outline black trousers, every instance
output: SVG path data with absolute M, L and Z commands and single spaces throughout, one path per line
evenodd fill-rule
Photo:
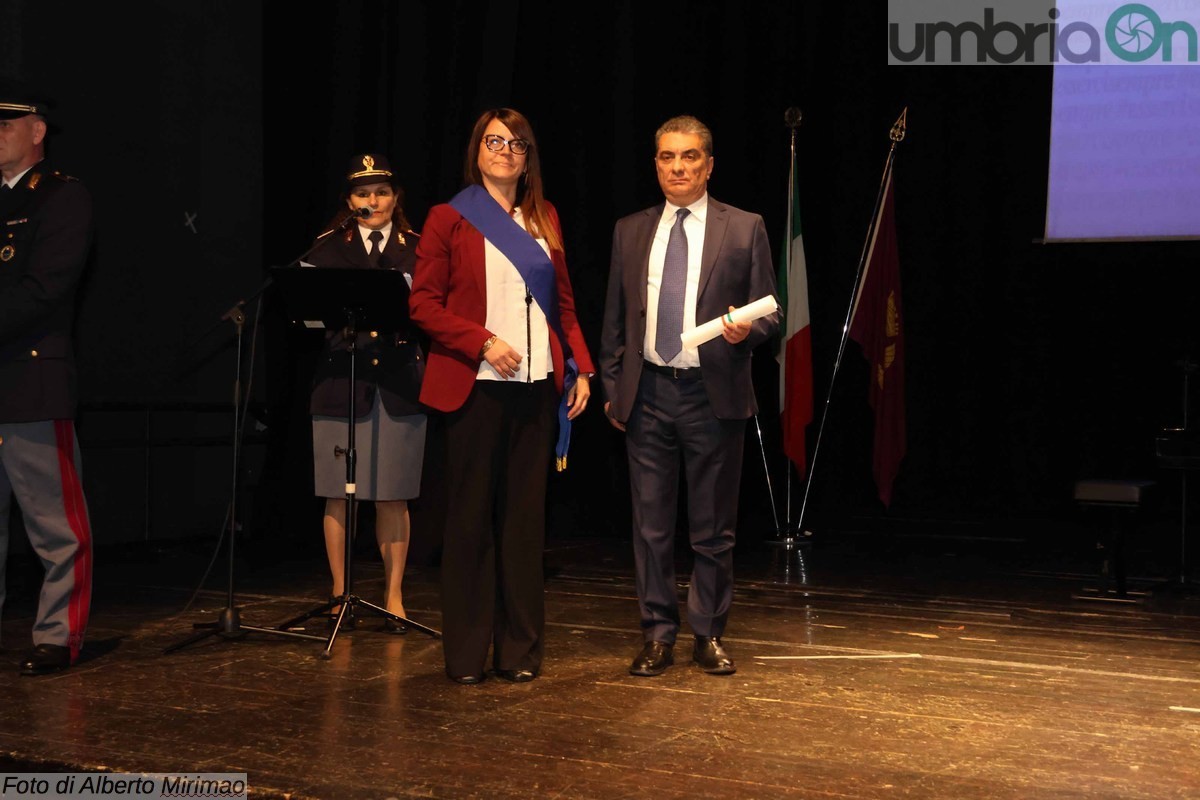
M 551 380 L 522 383 L 479 380 L 462 408 L 446 416 L 446 474 L 448 502 L 441 569 L 443 644 L 447 674 L 454 677 L 481 674 L 485 671 L 489 647 L 493 649 L 492 664 L 496 669 L 540 671 L 544 645 L 544 553 L 546 488 L 555 430 L 555 388 Z
M 644 640 L 674 644 L 680 625 L 676 584 L 674 549 L 681 462 L 687 487 L 688 533 L 694 561 L 687 602 L 687 620 L 695 636 L 722 636 L 733 597 L 733 566 L 732 561 L 743 456 L 745 420 L 722 420 L 714 416 L 702 381 L 697 378 L 676 379 L 645 369 L 640 380 L 637 399 L 627 424 L 626 441 L 631 487 L 635 573 Z

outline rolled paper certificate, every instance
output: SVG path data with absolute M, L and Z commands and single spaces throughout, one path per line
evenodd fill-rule
M 723 331 L 722 318 L 733 324 L 752 321 L 773 313 L 779 308 L 773 296 L 766 296 L 696 327 L 685 331 L 681 335 L 681 339 L 685 347 L 694 348 L 721 335 Z

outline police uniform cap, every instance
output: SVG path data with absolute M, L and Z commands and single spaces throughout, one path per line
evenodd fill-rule
M 393 183 L 393 173 L 389 162 L 386 156 L 379 154 L 367 153 L 354 156 L 351 160 L 347 175 L 347 181 L 350 186 L 357 186 L 381 183 Z
M 49 109 L 46 99 L 18 82 L 7 80 L 0 80 L 0 119 L 7 120 L 17 119 L 32 114 L 47 116 Z

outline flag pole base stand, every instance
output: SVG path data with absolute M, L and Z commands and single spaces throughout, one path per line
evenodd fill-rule
M 771 539 L 765 541 L 769 545 L 787 548 L 808 547 L 812 545 L 814 536 L 812 530 L 786 530 L 788 531 L 777 532 L 776 537 Z
M 767 573 L 769 582 L 779 584 L 805 586 L 809 585 L 809 578 L 806 551 L 811 553 L 812 531 L 788 531 L 787 533 L 773 540 L 768 540 L 768 544 L 773 545 L 769 550 L 771 554 L 769 567 Z

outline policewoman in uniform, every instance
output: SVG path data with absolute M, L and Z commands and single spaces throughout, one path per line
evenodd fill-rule
M 44 161 L 47 106 L 19 89 L 0 87 L 0 284 L 0 610 L 5 598 L 5 565 L 9 541 L 8 519 L 13 498 L 18 503 L 32 548 L 41 560 L 45 573 L 32 635 L 33 649 L 19 662 L 21 675 L 43 675 L 67 668 L 79 657 L 88 621 L 92 584 L 92 551 L 90 525 L 82 484 L 79 449 L 74 426 L 77 401 L 76 375 L 71 339 L 75 294 L 88 257 L 92 236 L 92 202 L 82 183 L 53 169 Z
M 419 495 L 427 422 L 418 402 L 424 365 L 417 329 L 407 324 L 397 331 L 359 331 L 356 338 L 355 385 L 356 498 L 376 504 L 376 536 L 385 568 L 385 608 L 394 615 L 405 617 L 401 587 L 411 534 L 408 501 Z M 319 267 L 398 270 L 406 274 L 401 293 L 394 298 L 396 309 L 407 321 L 408 291 L 415 262 L 415 235 L 402 209 L 403 192 L 385 155 L 363 154 L 352 157 L 343 198 L 344 205 L 306 260 Z M 349 342 L 343 331 L 329 332 L 315 373 L 310 410 L 313 417 L 314 474 L 316 495 L 326 498 L 323 528 L 333 587 L 331 601 L 344 594 L 346 503 L 346 474 L 345 451 L 348 430 L 350 365 Z M 385 617 L 383 630 L 400 635 L 408 629 L 403 623 Z M 341 606 L 331 608 L 330 622 L 336 619 Z M 344 225 L 353 214 L 358 222 Z

